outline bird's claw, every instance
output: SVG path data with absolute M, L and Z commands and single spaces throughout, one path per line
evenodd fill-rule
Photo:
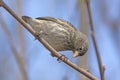
M 67 61 L 68 59 L 65 55 L 61 55 L 57 60 L 57 61 L 62 62 L 63 61 Z
M 35 32 L 36 38 L 35 36 L 35 40 L 40 38 L 41 36 L 42 38 L 43 31 L 39 31 L 41 32 Z

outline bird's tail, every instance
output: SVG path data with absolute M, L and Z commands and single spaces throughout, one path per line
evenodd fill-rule
M 31 19 L 31 17 L 26 16 L 22 16 L 22 19 L 27 23 L 29 23 Z

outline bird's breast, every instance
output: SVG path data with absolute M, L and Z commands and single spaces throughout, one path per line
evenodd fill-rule
M 69 50 L 71 50 L 71 39 L 70 41 L 71 33 L 72 33 L 69 28 L 69 27 L 64 26 L 56 23 L 54 23 L 50 21 L 40 21 L 39 24 L 35 25 L 37 26 L 31 25 L 34 30 L 38 32 L 43 31 L 43 36 L 42 36 L 52 47 L 58 51 Z
M 71 47 L 70 46 L 68 43 L 69 42 L 70 44 L 70 32 L 62 27 L 62 26 L 56 24 L 52 24 L 54 25 L 50 25 L 48 28 L 46 25 L 46 29 L 44 26 L 43 33 L 45 33 L 43 37 L 52 47 L 58 51 L 69 50 L 70 50 Z

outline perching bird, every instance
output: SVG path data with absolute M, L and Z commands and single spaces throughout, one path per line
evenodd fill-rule
M 73 57 L 81 56 L 85 54 L 88 49 L 88 39 L 86 35 L 82 33 L 78 30 L 70 23 L 64 20 L 59 19 L 50 17 L 45 17 L 33 18 L 26 16 L 22 16 L 22 19 L 32 27 L 35 31 L 39 33 L 41 31 L 43 32 L 42 36 L 55 50 L 59 51 L 72 50 L 73 52 Z

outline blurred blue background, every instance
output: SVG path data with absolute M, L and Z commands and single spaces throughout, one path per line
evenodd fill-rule
M 50 52 L 40 43 L 36 40 L 34 40 L 35 38 L 12 17 L 6 10 L 1 7 L 0 8 L 0 80 L 23 80 L 27 79 L 30 80 L 86 80 L 86 78 L 76 71 L 67 65 L 62 62 L 60 64 L 56 59 L 56 58 L 51 57 Z M 22 15 L 26 15 L 34 18 L 44 16 L 49 16 L 66 20 L 70 22 L 78 29 L 82 32 L 89 36 L 89 51 L 85 55 L 81 57 L 75 58 L 72 57 L 72 53 L 71 51 L 67 51 L 61 52 L 59 53 L 66 55 L 71 61 L 80 66 L 86 69 L 86 68 L 90 70 L 91 73 L 100 79 L 98 64 L 96 57 L 93 43 L 90 34 L 89 21 L 87 13 L 87 10 L 85 5 L 84 0 L 9 0 L 3 0 L 20 18 Z M 105 80 L 120 80 L 120 70 L 119 72 L 120 64 L 120 34 L 120 9 L 119 11 L 120 5 L 120 1 L 118 0 L 111 1 L 107 0 L 90 0 L 91 2 L 92 16 L 94 25 L 96 41 L 97 41 L 98 48 L 100 52 L 102 62 L 105 67 L 105 71 L 104 76 L 105 76 Z

